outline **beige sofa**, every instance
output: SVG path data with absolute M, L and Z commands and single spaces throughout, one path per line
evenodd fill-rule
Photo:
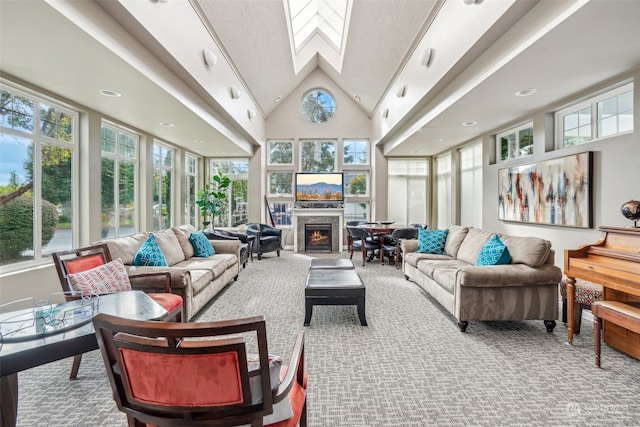
M 167 261 L 168 267 L 134 266 L 133 261 L 137 251 L 151 233 L 147 232 L 139 233 L 128 236 L 102 240 L 108 245 L 112 258 L 121 258 L 130 274 L 136 274 L 161 271 L 168 271 L 171 275 L 171 286 L 172 292 L 181 295 L 183 299 L 183 317 L 185 321 L 189 320 L 226 286 L 230 282 L 237 279 L 240 269 L 240 256 L 241 242 L 237 240 L 209 240 L 216 253 L 208 258 L 195 257 L 193 247 L 189 239 L 190 233 L 197 230 L 189 224 L 181 226 L 162 230 L 153 233 Z
M 435 254 L 417 253 L 418 240 L 406 240 L 402 242 L 403 260 L 403 270 L 406 278 L 415 282 L 455 317 L 461 331 L 465 331 L 470 321 L 544 320 L 547 331 L 553 332 L 558 314 L 558 285 L 562 278 L 562 270 L 553 264 L 554 254 L 549 241 L 533 237 L 517 237 L 497 234 L 511 254 L 511 263 L 503 265 L 479 266 L 474 265 L 483 246 L 495 233 L 478 228 L 450 226 L 444 248 L 445 254 Z

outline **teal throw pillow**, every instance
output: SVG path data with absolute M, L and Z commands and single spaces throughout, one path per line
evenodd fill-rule
M 444 248 L 449 229 L 440 230 L 418 229 L 418 253 L 442 254 L 446 254 Z
M 154 235 L 150 235 L 138 250 L 134 257 L 133 265 L 138 266 L 168 266 L 165 256 L 158 244 Z
M 190 233 L 189 240 L 193 246 L 196 257 L 209 257 L 215 253 L 214 249 L 209 240 L 201 231 L 200 231 Z
M 476 260 L 475 265 L 479 266 L 502 265 L 510 263 L 511 257 L 507 247 L 499 238 L 495 233 L 485 244 L 482 248 Z

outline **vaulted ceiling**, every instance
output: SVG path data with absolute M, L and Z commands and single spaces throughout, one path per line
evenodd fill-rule
M 265 122 L 278 106 L 278 102 L 291 94 L 311 72 L 320 68 L 371 118 L 373 141 L 389 156 L 433 155 L 481 135 L 528 118 L 532 114 L 640 66 L 640 1 L 620 0 L 370 0 L 337 1 L 350 7 L 342 58 L 336 59 L 328 48 L 328 36 L 319 33 L 303 44 L 306 50 L 296 59 L 289 40 L 288 3 L 281 0 L 104 0 L 86 1 L 56 0 L 0 1 L 0 69 L 4 76 L 34 84 L 50 92 L 205 156 L 245 156 L 265 140 Z M 119 99 L 101 96 L 101 88 L 121 91 Z M 516 97 L 514 92 L 530 87 L 538 90 L 529 97 Z M 228 95 L 232 87 L 241 95 L 237 100 Z M 460 125 L 473 120 L 475 126 Z M 174 127 L 161 126 L 169 121 Z

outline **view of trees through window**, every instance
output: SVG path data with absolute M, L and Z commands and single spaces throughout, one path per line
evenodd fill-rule
M 226 209 L 224 214 L 215 217 L 213 225 L 219 227 L 235 227 L 241 224 L 247 223 L 248 219 L 247 198 L 248 200 L 248 185 L 249 163 L 247 159 L 237 160 L 228 160 L 212 159 L 211 164 L 211 176 L 221 171 L 232 180 L 228 190 Z
M 63 108 L 3 86 L 1 91 L 0 108 L 0 186 L 0 266 L 30 260 L 36 260 L 55 251 L 70 248 L 72 244 L 72 189 L 73 185 L 72 170 L 75 124 L 78 118 L 74 113 Z

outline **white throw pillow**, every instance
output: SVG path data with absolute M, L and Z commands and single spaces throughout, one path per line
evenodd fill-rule
M 69 282 L 73 290 L 79 292 L 84 295 L 95 294 L 106 294 L 124 291 L 128 291 L 132 289 L 128 274 L 121 259 L 117 259 L 89 270 L 68 275 Z

